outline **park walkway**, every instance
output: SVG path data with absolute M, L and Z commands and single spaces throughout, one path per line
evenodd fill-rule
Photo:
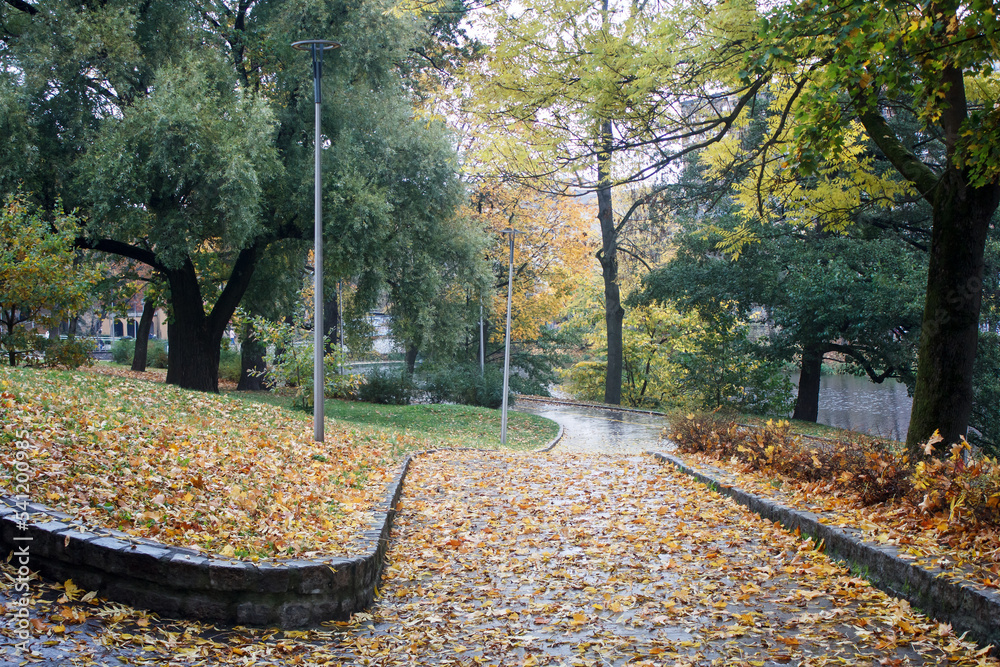
M 38 664 L 513 665 L 839 665 L 998 664 L 955 638 L 948 628 L 925 619 L 811 549 L 811 543 L 798 539 L 649 456 L 633 451 L 574 451 L 574 429 L 567 420 L 564 440 L 550 454 L 446 451 L 416 458 L 407 477 L 380 599 L 370 612 L 322 630 L 291 633 L 240 629 L 217 632 L 206 626 L 140 617 L 108 602 L 96 608 L 86 626 L 71 626 L 40 649 Z M 584 432 L 592 440 L 599 426 L 584 421 Z

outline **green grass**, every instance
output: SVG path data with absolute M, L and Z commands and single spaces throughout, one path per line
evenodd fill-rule
M 403 435 L 423 441 L 428 448 L 449 447 L 464 447 L 494 449 L 500 448 L 501 411 L 462 405 L 438 404 L 422 404 L 399 406 L 327 399 L 325 409 L 326 418 L 342 424 L 377 431 L 384 436 Z M 507 443 L 508 449 L 527 450 L 539 448 L 553 439 L 558 432 L 558 424 L 548 419 L 511 410 L 508 414 Z M 264 402 L 291 410 L 291 399 L 269 392 L 235 392 L 223 392 L 233 398 Z M 311 418 L 311 413 L 296 411 L 305 419 Z

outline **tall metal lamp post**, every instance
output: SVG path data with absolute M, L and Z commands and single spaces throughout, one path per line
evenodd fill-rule
M 501 444 L 506 445 L 509 382 L 509 371 L 511 336 L 511 319 L 514 245 L 514 240 L 517 230 L 510 228 L 503 230 L 504 235 L 509 235 L 509 270 L 506 329 L 503 386 L 502 403 Z
M 294 42 L 291 46 L 297 50 L 310 51 L 312 55 L 315 105 L 314 220 L 314 267 L 314 384 L 313 389 L 314 407 L 314 441 L 324 442 L 325 382 L 323 319 L 323 242 L 321 176 L 321 84 L 323 53 L 341 46 L 338 42 L 327 40 L 304 40 Z

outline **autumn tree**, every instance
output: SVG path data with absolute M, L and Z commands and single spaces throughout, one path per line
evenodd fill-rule
M 73 247 L 78 221 L 74 215 L 58 212 L 52 220 L 46 220 L 24 195 L 7 197 L 0 212 L 0 324 L 4 328 L 0 335 L 0 348 L 6 352 L 8 365 L 13 366 L 27 353 L 35 349 L 32 338 L 38 334 L 36 328 L 46 328 L 50 334 L 57 331 L 59 322 L 67 315 L 74 315 L 86 307 L 95 278 L 93 272 L 77 264 Z
M 591 225 L 593 205 L 574 197 L 562 197 L 544 193 L 537 188 L 515 182 L 486 179 L 479 183 L 472 194 L 468 214 L 487 231 L 492 241 L 488 249 L 488 257 L 493 269 L 491 290 L 485 301 L 486 328 L 489 341 L 485 351 L 487 360 L 501 357 L 503 353 L 509 266 L 509 238 L 502 233 L 507 228 L 516 229 L 512 307 L 512 363 L 528 376 L 533 391 L 537 392 L 556 380 L 553 369 L 562 359 L 565 348 L 574 344 L 562 325 L 567 318 L 566 308 L 586 275 L 591 273 L 590 248 L 596 235 Z

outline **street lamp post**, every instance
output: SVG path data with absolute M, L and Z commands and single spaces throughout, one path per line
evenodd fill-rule
M 324 442 L 325 377 L 324 366 L 323 305 L 323 240 L 321 174 L 321 85 L 323 52 L 341 46 L 338 42 L 327 40 L 304 40 L 294 42 L 291 46 L 297 50 L 310 51 L 312 55 L 314 88 L 315 111 L 314 118 L 315 122 L 314 193 L 314 349 L 314 384 L 313 388 L 314 408 L 314 441 Z
M 507 420 L 508 406 L 509 378 L 510 349 L 511 345 L 511 318 L 514 248 L 514 240 L 517 230 L 509 228 L 503 231 L 504 236 L 509 234 L 509 271 L 506 328 L 503 384 L 502 405 L 501 438 L 501 445 L 506 445 Z

